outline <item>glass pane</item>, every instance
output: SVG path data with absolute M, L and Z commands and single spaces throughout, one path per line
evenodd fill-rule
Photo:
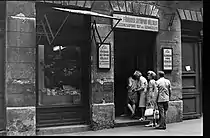
M 39 94 L 40 96 L 40 104 L 43 105 L 52 105 L 73 104 L 80 104 L 81 102 L 81 76 L 80 55 L 80 47 L 74 46 L 56 46 L 52 47 L 48 46 L 44 46 L 44 58 L 44 63 L 40 63 L 44 65 L 44 79 L 43 77 L 44 87 Z

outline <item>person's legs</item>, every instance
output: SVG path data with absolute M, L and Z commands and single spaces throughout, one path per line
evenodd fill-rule
M 144 114 L 145 114 L 146 107 L 141 108 L 143 109 L 142 113 L 143 115 L 144 120 L 145 118 Z
M 164 112 L 164 121 L 163 119 L 164 123 L 163 121 L 163 127 L 166 128 L 166 113 L 168 109 L 168 102 L 164 102 L 163 104 Z
M 138 107 L 140 108 L 141 118 L 138 120 L 142 121 L 145 120 L 145 116 L 144 115 L 146 108 L 147 107 Z
M 127 105 L 132 114 L 134 114 L 134 111 L 131 105 L 128 103 L 128 105 Z
M 158 108 L 160 116 L 159 121 L 159 127 L 163 127 L 164 125 L 164 112 L 163 103 L 159 102 L 158 104 Z
M 134 112 L 135 115 L 136 107 L 135 102 L 132 106 L 132 108 Z
M 168 109 L 168 102 L 160 102 L 162 103 L 158 103 L 158 107 L 160 116 L 159 125 L 157 128 L 160 129 L 166 129 L 166 112 Z

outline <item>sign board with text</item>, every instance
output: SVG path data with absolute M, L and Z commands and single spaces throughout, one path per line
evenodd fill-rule
M 163 48 L 163 70 L 172 70 L 173 66 L 173 61 L 172 57 L 173 53 L 172 52 L 172 48 Z
M 149 31 L 158 32 L 159 28 L 158 25 L 159 27 L 159 20 L 156 18 L 143 17 L 127 15 L 117 14 L 113 14 L 113 18 L 114 17 L 122 19 L 118 24 L 116 27 L 119 28 L 134 29 L 138 30 L 142 30 Z M 113 19 L 114 24 L 116 23 L 115 19 L 114 21 Z
M 103 69 L 110 69 L 111 63 L 111 57 L 110 52 L 111 54 L 110 50 L 111 52 L 110 45 L 111 44 L 102 44 L 98 49 L 98 68 Z

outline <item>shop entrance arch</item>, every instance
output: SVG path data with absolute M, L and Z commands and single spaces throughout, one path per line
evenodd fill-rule
M 114 62 L 115 60 L 114 71 L 114 80 L 115 84 L 114 85 L 115 91 L 114 95 L 115 105 L 115 109 L 116 117 L 126 113 L 127 109 L 127 89 L 126 89 L 128 77 L 132 75 L 133 74 L 135 70 L 137 70 L 141 71 L 144 77 L 146 77 L 146 72 L 149 70 L 155 70 L 155 56 L 156 46 L 155 48 L 156 37 L 157 33 L 155 32 L 146 31 L 138 30 L 116 28 L 114 32 L 114 51 L 115 57 Z

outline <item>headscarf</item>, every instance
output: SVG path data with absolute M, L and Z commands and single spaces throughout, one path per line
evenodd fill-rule
M 142 73 L 139 71 L 135 71 L 134 74 L 134 76 L 138 76 L 138 77 L 142 76 Z

